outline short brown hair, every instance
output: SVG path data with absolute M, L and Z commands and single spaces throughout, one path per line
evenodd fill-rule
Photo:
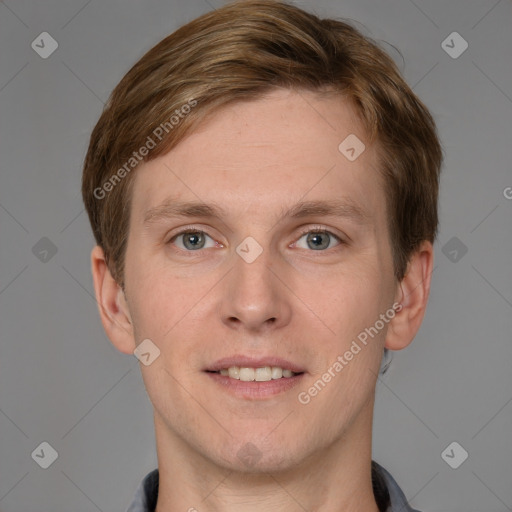
M 437 206 L 439 174 L 443 156 L 434 121 L 428 110 L 405 82 L 393 60 L 372 40 L 345 21 L 320 18 L 284 2 L 267 0 L 248 0 L 234 2 L 198 18 L 183 26 L 148 51 L 127 73 L 113 91 L 92 133 L 83 168 L 82 194 L 97 244 L 102 247 L 112 276 L 124 290 L 124 259 L 128 234 L 134 169 L 140 161 L 149 161 L 171 150 L 208 114 L 229 103 L 257 98 L 277 87 L 315 91 L 330 91 L 352 100 L 363 123 L 369 144 L 375 140 L 384 181 L 395 276 L 402 280 L 410 257 L 423 240 L 435 241 L 438 222 Z M 150 151 L 141 151 L 152 139 Z M 140 148 L 142 156 L 134 157 L 134 152 Z

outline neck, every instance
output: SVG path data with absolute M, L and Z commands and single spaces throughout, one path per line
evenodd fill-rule
M 222 467 L 210 458 L 206 457 L 175 433 L 170 431 L 161 418 L 155 412 L 155 420 L 159 473 L 159 490 L 156 512 L 194 511 L 203 512 L 260 512 L 264 506 L 276 511 L 314 510 L 320 512 L 344 511 L 359 512 L 379 512 L 374 496 L 371 479 L 371 433 L 373 406 L 365 407 L 344 434 L 330 444 L 284 469 L 273 472 L 238 472 L 226 466 Z

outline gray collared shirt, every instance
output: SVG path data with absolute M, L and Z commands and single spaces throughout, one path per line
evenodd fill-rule
M 133 501 L 125 512 L 154 512 L 156 507 L 158 492 L 158 485 L 159 477 L 158 468 L 147 474 L 137 489 Z M 378 464 L 374 462 L 374 466 L 385 481 L 390 497 L 390 505 L 385 512 L 420 512 L 409 506 L 405 497 L 402 491 L 395 480 L 387 470 Z

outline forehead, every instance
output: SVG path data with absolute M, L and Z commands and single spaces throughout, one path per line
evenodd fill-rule
M 236 205 L 247 208 L 281 210 L 284 204 L 292 206 L 297 201 L 343 198 L 364 210 L 380 209 L 385 198 L 377 165 L 375 149 L 367 143 L 362 125 L 353 106 L 340 96 L 322 96 L 313 92 L 281 89 L 254 100 L 234 103 L 220 109 L 210 115 L 170 152 L 140 166 L 135 174 L 132 203 L 133 221 L 142 223 L 152 209 L 169 201 L 169 196 L 184 201 L 207 202 L 211 200 L 223 205 L 228 209 Z M 367 145 L 353 162 L 347 156 L 346 150 L 353 147 L 357 154 L 363 148 L 362 143 Z

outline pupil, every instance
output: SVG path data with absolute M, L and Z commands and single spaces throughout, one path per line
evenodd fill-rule
M 324 248 L 328 246 L 328 241 L 326 245 L 325 241 L 322 245 L 322 237 L 325 234 L 321 233 L 315 233 L 317 234 L 310 235 L 309 241 L 315 240 L 313 242 L 315 248 Z
M 186 242 L 190 244 L 192 248 L 197 248 L 200 243 L 202 237 L 200 234 L 192 233 L 193 234 L 189 234 L 186 238 Z

